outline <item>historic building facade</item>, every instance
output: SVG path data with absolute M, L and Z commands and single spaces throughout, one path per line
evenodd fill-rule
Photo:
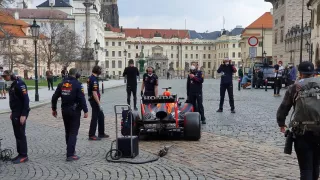
M 319 37 L 320 31 L 320 0 L 309 0 L 307 4 L 308 8 L 311 10 L 311 21 L 310 25 L 311 29 L 311 45 L 312 49 L 309 53 L 311 54 L 313 62 L 317 61 L 315 60 L 320 60 L 319 54 L 320 54 L 319 44 L 320 40 L 320 35 Z
M 306 4 L 302 5 L 302 0 L 265 0 L 265 2 L 270 2 L 273 6 L 273 48 L 272 53 L 274 62 L 283 61 L 285 64 L 290 62 L 291 53 L 286 50 L 286 46 L 285 37 L 288 31 L 293 27 L 297 26 L 297 25 L 301 26 L 302 12 L 302 7 L 304 8 L 304 12 L 303 17 L 305 22 L 309 23 L 311 18 L 311 14 L 308 10 Z M 304 57 L 308 57 L 308 52 L 303 51 Z M 302 60 L 308 60 L 307 58 Z

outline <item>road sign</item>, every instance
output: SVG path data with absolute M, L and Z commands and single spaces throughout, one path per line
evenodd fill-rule
M 257 47 L 249 47 L 249 55 L 251 59 L 256 57 L 257 53 Z
M 256 46 L 259 42 L 257 37 L 253 36 L 251 36 L 248 40 L 248 44 L 251 46 Z

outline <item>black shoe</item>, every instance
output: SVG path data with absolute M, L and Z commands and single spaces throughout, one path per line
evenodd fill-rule
M 219 109 L 215 112 L 223 112 L 223 109 Z
M 76 155 L 72 155 L 74 156 L 67 157 L 66 161 L 75 161 L 80 159 L 80 157 Z
M 25 157 L 19 156 L 14 160 L 12 160 L 13 165 L 14 164 L 17 164 L 24 163 L 28 161 L 28 157 Z
M 233 109 L 231 109 L 231 113 L 235 113 L 235 110 Z
M 89 140 L 94 141 L 98 141 L 102 139 L 96 136 L 91 136 L 90 138 L 89 136 Z
M 98 138 L 109 138 L 109 135 L 105 134 L 101 134 L 103 135 L 99 135 Z
M 206 124 L 206 121 L 204 120 L 202 120 L 202 124 Z
M 133 110 L 138 111 L 138 108 L 136 107 L 133 108 L 135 109 Z
M 14 161 L 18 159 L 19 157 L 20 159 L 20 155 L 18 155 L 14 158 L 10 160 L 13 161 Z

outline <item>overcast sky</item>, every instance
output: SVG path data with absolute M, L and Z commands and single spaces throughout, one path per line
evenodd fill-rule
M 120 19 L 120 26 L 134 28 L 140 27 L 141 28 L 162 28 L 185 29 L 185 19 L 186 21 L 186 28 L 202 32 L 208 31 L 221 30 L 223 26 L 223 15 L 225 18 L 225 27 L 228 31 L 239 25 L 246 27 L 265 12 L 269 12 L 272 7 L 270 3 L 264 2 L 264 0 L 118 0 Z M 45 0 L 33 0 L 33 6 L 38 5 Z

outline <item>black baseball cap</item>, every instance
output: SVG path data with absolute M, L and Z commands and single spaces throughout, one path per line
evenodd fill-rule
M 299 64 L 298 69 L 299 72 L 303 74 L 314 74 L 314 67 L 313 63 L 312 63 L 308 61 L 303 61 L 303 62 Z
M 12 75 L 11 74 L 11 72 L 9 70 L 5 70 L 1 75 L 3 77 Z

